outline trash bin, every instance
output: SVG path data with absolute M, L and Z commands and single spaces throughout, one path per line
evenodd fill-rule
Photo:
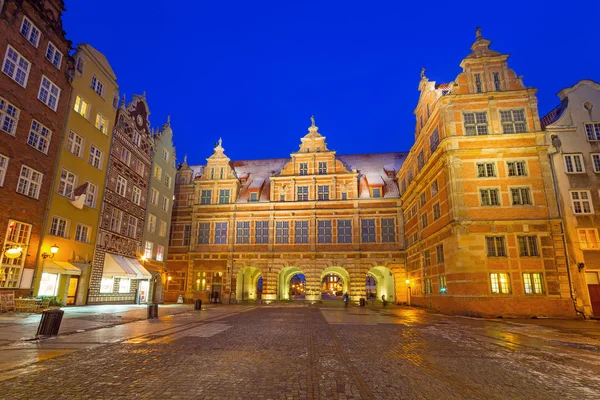
M 158 305 L 157 303 L 147 304 L 147 319 L 153 319 L 158 318 Z
M 39 326 L 37 332 L 37 336 L 54 336 L 58 335 L 61 323 L 65 311 L 58 309 L 52 309 L 43 311 Z
M 196 299 L 194 302 L 194 310 L 201 311 L 202 304 L 202 300 L 200 299 Z
M 364 298 L 360 298 L 360 307 L 365 307 L 366 303 L 366 299 Z

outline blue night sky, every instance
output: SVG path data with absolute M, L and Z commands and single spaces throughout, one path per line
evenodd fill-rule
M 542 116 L 559 103 L 556 92 L 584 78 L 600 81 L 600 61 L 598 23 L 599 1 L 523 1 L 484 2 L 324 1 L 259 1 L 66 0 L 64 27 L 73 44 L 87 42 L 105 54 L 117 75 L 121 91 L 130 100 L 132 94 L 146 91 L 153 125 L 160 126 L 170 113 L 179 161 L 186 152 L 190 164 L 204 163 L 220 136 L 227 155 L 233 160 L 284 157 L 298 150 L 301 136 L 306 135 L 312 113 L 330 147 L 340 154 L 407 151 L 412 144 L 415 122 L 413 113 L 418 97 L 417 88 L 421 67 L 426 66 L 428 78 L 439 83 L 452 81 L 461 70 L 458 63 L 470 52 L 477 24 L 483 27 L 483 36 L 492 41 L 491 49 L 510 54 L 509 64 L 528 86 L 538 88 L 539 109 Z

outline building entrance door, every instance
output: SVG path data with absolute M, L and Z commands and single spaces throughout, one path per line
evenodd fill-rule
M 148 302 L 149 288 L 149 282 L 148 280 L 144 280 L 139 282 L 139 297 L 138 302 L 139 304 L 146 303 Z
M 69 305 L 75 305 L 76 303 L 76 299 L 78 288 L 79 280 L 79 276 L 75 276 L 71 275 L 69 281 L 68 286 L 67 299 L 66 304 Z
M 598 272 L 586 272 L 586 278 L 592 311 L 594 316 L 600 316 L 600 278 Z

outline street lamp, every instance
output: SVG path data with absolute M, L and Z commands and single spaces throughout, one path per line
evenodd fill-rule
M 4 254 L 5 256 L 6 257 L 10 259 L 19 258 L 17 257 L 21 256 L 23 249 L 22 247 L 14 247 L 6 250 Z
M 45 252 L 41 254 L 41 257 L 44 259 L 49 258 L 53 258 L 56 253 L 58 252 L 59 248 L 55 243 L 50 249 L 51 253 L 52 254 L 45 253 Z

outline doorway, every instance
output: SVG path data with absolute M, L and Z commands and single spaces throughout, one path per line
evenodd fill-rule
M 79 280 L 80 277 L 75 275 L 71 275 L 69 279 L 67 297 L 66 304 L 69 305 L 75 305 L 76 303 L 76 299 L 78 290 Z
M 149 282 L 148 280 L 144 280 L 139 282 L 139 295 L 138 304 L 148 303 L 149 287 Z

